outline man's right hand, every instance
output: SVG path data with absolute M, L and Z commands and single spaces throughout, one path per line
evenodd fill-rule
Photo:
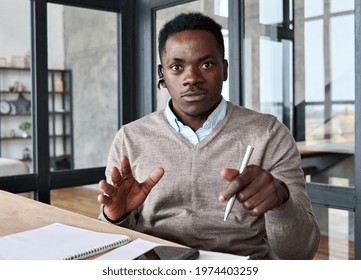
M 104 193 L 98 196 L 98 201 L 104 205 L 104 213 L 110 220 L 115 221 L 127 213 L 137 208 L 143 203 L 153 187 L 157 184 L 164 174 L 164 168 L 158 168 L 153 170 L 146 180 L 141 183 L 135 180 L 127 157 L 124 156 L 120 158 L 121 164 L 121 172 L 114 166 L 111 171 L 112 184 L 107 183 L 105 180 L 101 180 L 99 184 Z

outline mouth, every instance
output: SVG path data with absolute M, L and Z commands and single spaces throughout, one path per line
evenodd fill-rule
M 184 100 L 189 102 L 200 101 L 206 98 L 207 94 L 205 91 L 189 91 L 187 92 L 182 94 L 181 97 Z

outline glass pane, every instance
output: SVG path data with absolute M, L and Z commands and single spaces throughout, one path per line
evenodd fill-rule
M 228 18 L 228 1 L 226 0 L 214 0 L 214 14 L 215 16 L 219 16 L 223 17 Z
M 262 12 L 272 14 L 274 10 L 279 10 L 281 14 L 280 18 L 283 18 L 283 8 L 282 3 L 278 4 L 272 2 L 276 7 L 269 5 L 268 1 L 255 1 L 249 0 L 245 2 L 245 28 L 243 64 L 244 64 L 244 81 L 243 85 L 244 93 L 244 106 L 265 113 L 269 113 L 278 117 L 278 119 L 284 122 L 291 128 L 292 118 L 285 120 L 284 116 L 289 114 L 292 110 L 290 105 L 293 99 L 293 65 L 293 45 L 291 41 L 280 38 L 271 38 L 266 32 L 265 28 L 259 24 L 257 12 Z M 264 8 L 258 10 L 258 4 Z
M 228 59 L 229 48 L 228 25 L 228 0 L 223 0 L 203 1 L 197 0 L 199 1 L 193 1 L 185 4 L 179 5 L 169 8 L 158 10 L 156 13 L 156 36 L 158 36 L 159 31 L 166 22 L 170 20 L 178 14 L 185 12 L 201 12 L 215 19 L 223 28 L 222 33 L 223 33 L 225 49 L 225 58 Z M 156 108 L 157 110 L 165 107 L 169 97 L 167 90 L 162 88 L 161 90 L 157 90 L 156 101 Z M 226 100 L 229 100 L 229 84 L 228 80 L 223 83 L 223 89 L 222 94 Z M 158 41 L 154 54 L 156 57 L 157 65 L 160 61 L 158 54 Z M 159 79 L 158 78 L 154 70 L 155 79 Z
M 323 15 L 324 11 L 324 1 L 322 0 L 304 0 L 304 16 L 305 18 L 318 16 Z
M 282 23 L 283 21 L 283 0 L 259 0 L 259 22 L 262 24 L 269 25 L 273 24 Z
M 323 260 L 354 260 L 354 213 L 336 209 L 328 208 L 314 207 L 314 211 L 317 217 L 318 223 L 320 225 L 321 233 L 321 238 L 319 248 L 314 259 Z
M 2 0 L 0 3 L 0 101 L 1 105 L 0 122 L 0 176 L 20 175 L 33 172 L 32 157 L 32 149 L 33 145 L 32 134 L 32 112 L 31 103 L 32 99 L 31 62 L 31 42 L 30 1 L 26 0 Z
M 354 53 L 354 14 L 347 14 L 321 18 L 323 19 L 307 21 L 304 24 L 304 52 L 295 42 L 297 57 L 304 55 L 305 95 L 305 143 L 298 143 L 302 149 L 315 154 L 312 164 L 318 171 L 312 173 L 311 180 L 318 183 L 328 183 L 330 176 L 338 176 L 348 180 L 348 187 L 354 187 L 355 170 L 354 165 L 354 146 L 355 106 L 354 102 L 355 98 Z M 317 150 L 335 154 L 330 160 L 317 155 Z M 310 154 L 306 155 L 303 160 L 307 163 L 311 161 Z M 303 65 L 294 65 L 302 70 Z M 294 40 L 302 40 L 301 37 Z M 299 91 L 298 95 L 303 95 Z
M 65 6 L 53 4 L 48 4 L 48 54 L 49 76 L 49 118 L 51 170 L 91 168 L 105 166 L 107 155 L 112 139 L 109 135 L 114 135 L 118 129 L 117 85 L 118 80 L 117 69 L 117 15 L 113 13 Z
M 305 126 L 306 134 L 306 139 L 305 139 L 307 144 L 313 144 L 320 140 L 325 138 L 325 127 L 324 106 L 322 105 L 310 105 L 305 108 L 306 128 Z
M 283 50 L 282 43 L 273 41 L 261 37 L 260 42 L 260 93 L 261 111 L 265 113 L 269 113 L 275 115 L 282 121 L 283 105 Z
M 355 135 L 354 132 L 355 122 L 355 118 L 354 105 L 350 104 L 346 104 L 344 105 L 333 105 L 332 108 L 332 142 L 338 143 L 351 142 L 353 143 Z
M 323 30 L 323 20 L 315 20 L 313 21 L 305 22 L 304 35 L 304 46 L 305 68 L 305 98 L 306 102 L 315 101 L 323 101 L 325 98 L 325 86 L 324 53 Z
M 296 57 L 304 57 L 304 67 L 305 83 L 304 98 L 306 109 L 306 117 L 305 121 L 306 133 L 306 140 L 314 141 L 306 144 L 317 144 L 313 142 L 317 140 L 319 145 L 323 145 L 323 149 L 332 149 L 329 151 L 346 151 L 348 155 L 352 156 L 354 152 L 354 114 L 355 84 L 354 63 L 355 59 L 354 54 L 354 16 L 351 9 L 347 14 L 326 16 L 316 20 L 306 21 L 301 18 L 296 20 L 300 21 L 304 20 L 304 50 L 296 43 Z M 323 123 L 321 123 L 321 111 L 314 112 L 316 105 L 322 106 Z M 302 88 L 301 87 L 295 96 L 303 96 Z M 303 72 L 302 65 L 295 65 L 295 67 L 300 69 L 299 73 Z M 314 128 L 315 118 L 317 118 L 318 128 Z M 301 0 L 297 7 L 302 9 Z M 353 171 L 353 164 L 348 169 Z M 332 145 L 335 143 L 342 143 L 342 145 Z M 294 39 L 301 41 L 302 37 Z M 305 2 L 305 9 L 309 3 Z M 320 137 L 323 133 L 324 137 Z
M 352 10 L 354 10 L 354 4 L 355 0 L 341 0 L 343 1 L 337 0 L 331 0 L 330 3 L 330 12 L 333 13 L 345 11 Z
M 354 26 L 354 14 L 342 16 L 332 17 L 330 20 L 330 49 L 331 71 L 331 78 L 332 82 L 331 91 L 332 100 L 335 101 L 337 100 L 342 101 L 355 99 L 355 69 L 354 64 L 355 58 L 354 53 L 355 55 Z

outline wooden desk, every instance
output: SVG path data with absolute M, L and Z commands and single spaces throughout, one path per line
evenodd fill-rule
M 117 226 L 75 213 L 33 200 L 25 197 L 0 190 L 0 236 L 37 228 L 56 222 L 91 230 L 102 232 L 128 235 L 133 240 L 137 238 L 140 238 L 162 244 L 177 245 L 171 242 Z
M 355 145 L 353 142 L 335 143 L 328 140 L 324 140 L 322 141 L 318 141 L 317 144 L 309 144 L 305 142 L 297 142 L 297 146 L 302 157 L 303 156 L 310 156 L 313 154 L 329 153 L 336 154 L 342 154 L 353 155 L 355 152 Z
M 302 167 L 306 175 L 315 175 L 349 157 L 354 155 L 355 150 L 354 143 L 335 143 L 325 140 L 315 144 L 311 145 L 304 142 L 296 142 L 301 156 L 302 163 Z

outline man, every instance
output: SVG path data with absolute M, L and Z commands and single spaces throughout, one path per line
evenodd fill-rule
M 103 206 L 100 219 L 155 236 L 196 248 L 242 255 L 250 255 L 252 259 L 312 259 L 317 249 L 319 241 L 319 230 L 306 193 L 303 172 L 300 166 L 300 157 L 294 141 L 287 128 L 272 116 L 258 113 L 225 101 L 221 95 L 223 81 L 227 79 L 228 64 L 224 57 L 224 45 L 220 26 L 210 18 L 198 13 L 180 14 L 165 25 L 159 35 L 159 53 L 161 60 L 159 71 L 159 83 L 169 91 L 171 98 L 165 110 L 160 110 L 122 127 L 116 135 L 110 149 L 106 171 L 107 181 L 101 181 L 100 186 L 104 193 L 97 198 Z M 240 175 L 238 170 L 248 145 L 255 147 L 248 166 Z M 227 220 L 223 220 L 226 203 L 235 193 L 237 200 Z

